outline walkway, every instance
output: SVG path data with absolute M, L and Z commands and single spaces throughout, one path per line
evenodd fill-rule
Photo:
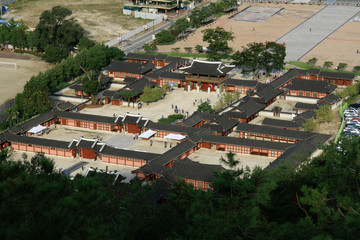
M 81 161 L 77 163 L 62 171 L 62 174 L 65 175 L 69 175 L 73 172 L 83 167 L 88 164 L 88 162 L 82 161 Z
M 304 22 L 299 25 L 289 32 L 277 40 L 276 42 L 286 44 L 286 56 L 285 61 L 296 61 L 300 59 L 325 39 L 348 21 L 357 14 L 360 10 L 360 8 L 353 7 L 349 6 L 328 6 L 323 9 Z

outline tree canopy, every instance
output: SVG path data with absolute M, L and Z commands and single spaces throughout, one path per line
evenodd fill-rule
M 202 31 L 203 35 L 203 41 L 205 41 L 209 43 L 208 47 L 210 50 L 208 53 L 208 59 L 210 60 L 214 60 L 216 61 L 221 59 L 221 53 L 224 54 L 228 54 L 232 52 L 232 50 L 228 45 L 228 41 L 233 41 L 234 37 L 234 33 L 230 31 L 226 31 L 226 30 L 220 27 L 216 27 L 215 29 L 207 28 Z
M 274 42 L 269 42 L 265 44 L 259 43 L 253 42 L 255 43 L 249 43 L 246 48 L 244 46 L 242 51 L 237 51 L 232 57 L 236 66 L 241 68 L 243 73 L 253 73 L 254 79 L 257 79 L 261 69 L 265 69 L 268 74 L 274 69 L 283 69 L 285 62 L 284 62 L 286 54 L 285 51 L 285 46 L 278 44 Z
M 40 20 L 35 30 L 36 45 L 39 50 L 45 50 L 45 47 L 49 45 L 57 45 L 63 48 L 68 49 L 76 46 L 79 41 L 83 36 L 84 30 L 73 18 L 69 17 L 73 13 L 68 9 L 60 6 L 56 6 L 49 10 L 43 12 L 40 17 Z
M 214 113 L 214 110 L 213 110 L 211 105 L 208 103 L 206 102 L 201 103 L 199 106 L 198 104 L 197 112 L 213 113 Z
M 360 141 L 355 138 L 343 137 L 339 144 L 331 143 L 322 147 L 323 153 L 312 159 L 302 155 L 296 157 L 301 164 L 296 168 L 286 162 L 281 163 L 275 168 L 264 170 L 257 167 L 252 170 L 241 167 L 241 156 L 230 152 L 220 161 L 231 170 L 216 171 L 211 191 L 197 190 L 180 179 L 172 187 L 165 204 L 153 204 L 149 197 L 155 188 L 141 185 L 138 181 L 111 186 L 104 185 L 96 178 L 87 178 L 77 175 L 73 180 L 55 171 L 53 162 L 40 154 L 24 161 L 8 161 L 6 152 L 0 152 L 0 195 L 2 199 L 0 206 L 1 227 L 0 232 L 1 239 L 167 239 L 291 239 L 299 240 L 308 239 L 316 240 L 323 239 L 358 239 L 360 216 L 360 165 Z
M 164 90 L 158 87 L 151 88 L 150 86 L 145 86 L 145 87 L 141 96 L 140 97 L 140 101 L 146 102 L 147 103 L 156 101 L 162 98 L 163 98 L 164 94 Z

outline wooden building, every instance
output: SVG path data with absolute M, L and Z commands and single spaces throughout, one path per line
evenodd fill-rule
M 334 85 L 329 85 L 329 83 L 325 81 L 318 81 L 295 78 L 296 79 L 293 79 L 290 85 L 286 86 L 287 89 L 289 89 L 289 95 L 292 96 L 306 97 L 313 98 L 322 98 L 333 92 L 336 88 L 338 86 Z
M 104 68 L 108 73 L 108 77 L 116 78 L 120 78 L 123 79 L 128 76 L 137 78 L 139 79 L 147 73 L 151 72 L 155 67 L 154 63 L 148 62 L 143 63 L 135 62 L 128 62 L 113 60 L 108 66 Z
M 313 136 L 315 133 L 300 131 L 285 129 L 278 128 L 260 125 L 248 124 L 240 123 L 235 130 L 239 133 L 239 137 L 242 138 L 258 140 L 269 141 L 281 142 L 290 143 L 296 143 Z
M 224 82 L 228 77 L 227 73 L 234 68 L 232 67 L 227 67 L 222 64 L 222 62 L 211 62 L 207 61 L 193 60 L 190 66 L 184 67 L 179 69 L 187 73 L 186 78 L 186 85 L 185 89 L 187 90 L 188 88 L 193 89 L 197 89 L 198 86 L 200 90 L 207 91 L 210 89 L 210 91 L 216 91 L 218 88 L 221 93 L 224 89 Z
M 57 124 L 68 126 L 83 128 L 88 128 L 92 130 L 113 131 L 121 131 L 122 127 L 120 123 L 115 123 L 115 117 L 110 117 L 88 114 L 83 114 L 75 112 L 64 112 L 58 111 L 56 112 L 57 118 Z
M 318 69 L 308 69 L 306 74 L 300 74 L 296 77 L 298 78 L 312 80 L 321 81 L 325 81 L 329 83 L 330 84 L 335 84 L 339 86 L 347 86 L 352 84 L 354 80 L 355 76 L 353 73 L 346 73 L 336 72 L 326 71 Z
M 248 80 L 244 80 L 229 78 L 227 78 L 224 84 L 225 86 L 225 91 L 228 92 L 239 92 L 244 95 L 248 93 L 250 91 L 254 91 L 254 89 L 259 85 L 263 85 L 260 83 L 257 82 L 259 81 Z
M 253 98 L 248 96 L 244 96 L 246 97 L 241 98 L 239 102 L 236 106 L 235 104 L 233 109 L 229 111 L 224 113 L 227 117 L 235 119 L 239 121 L 240 122 L 244 122 L 246 123 L 251 121 L 259 115 L 259 112 L 265 108 L 265 104 L 260 104 L 256 101 L 260 98 Z

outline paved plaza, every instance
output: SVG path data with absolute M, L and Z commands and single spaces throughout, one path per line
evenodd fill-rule
M 349 6 L 327 6 L 316 14 L 311 17 L 283 36 L 277 40 L 277 43 L 286 43 L 286 56 L 285 61 L 295 61 L 299 60 L 310 51 L 325 39 L 348 21 L 355 15 L 360 11 L 360 8 L 353 7 Z
M 84 168 L 80 168 L 73 172 L 71 172 L 69 176 L 72 177 L 76 176 L 78 174 L 85 175 L 89 167 L 96 168 L 100 170 L 116 171 L 126 178 L 123 182 L 128 182 L 136 176 L 130 172 L 138 168 L 134 167 L 125 166 L 114 164 L 104 163 L 99 160 L 96 161 L 87 159 L 83 159 L 78 157 L 74 158 L 70 158 L 48 155 L 46 156 L 53 160 L 55 164 L 55 169 L 58 171 L 66 169 L 72 166 L 81 162 L 85 162 L 87 163 Z M 16 161 L 22 159 L 23 154 L 27 154 L 27 160 L 30 160 L 35 154 L 35 153 L 19 151 L 14 151 L 11 156 L 9 160 Z
M 130 107 L 126 102 L 121 106 L 111 105 L 111 104 L 102 106 L 101 108 L 86 108 L 80 113 L 108 116 L 112 116 L 115 114 L 125 115 L 126 113 L 135 114 L 139 114 L 145 117 L 149 117 L 152 121 L 156 122 L 162 117 L 167 117 L 167 116 L 175 113 L 172 108 L 172 104 L 177 106 L 180 110 L 184 109 L 184 116 L 188 111 L 189 116 L 196 110 L 201 101 L 203 102 L 209 97 L 212 106 L 218 100 L 217 95 L 215 92 L 208 93 L 203 91 L 198 92 L 195 90 L 188 92 L 183 89 L 176 88 L 171 92 L 166 94 L 165 98 L 158 101 L 148 104 L 144 103 L 141 109 L 138 109 L 136 104 L 130 103 Z M 192 103 L 197 99 L 195 105 Z
M 187 158 L 191 159 L 191 160 L 199 162 L 203 164 L 211 164 L 215 165 L 220 164 L 220 158 L 222 157 L 226 159 L 226 154 L 227 152 L 222 151 L 218 151 L 214 149 L 205 149 L 203 148 L 198 150 Z M 236 154 L 234 158 L 240 160 L 240 162 L 238 166 L 240 168 L 248 166 L 251 170 L 255 168 L 255 166 L 258 166 L 262 168 L 266 168 L 270 163 L 276 159 L 276 158 L 261 156 L 257 156 L 246 154 Z M 227 168 L 229 167 L 222 164 L 223 167 Z
M 270 7 L 252 6 L 246 8 L 233 16 L 229 18 L 236 21 L 262 22 L 266 21 L 266 20 L 279 12 L 285 8 Z

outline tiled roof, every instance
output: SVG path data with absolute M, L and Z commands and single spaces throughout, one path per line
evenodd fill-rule
M 277 119 L 266 118 L 262 121 L 262 125 L 283 128 L 299 129 L 300 127 L 294 121 L 290 121 Z
M 245 123 L 241 123 L 237 125 L 236 131 L 240 132 L 246 132 L 259 134 L 270 135 L 276 137 L 282 137 L 300 140 L 306 139 L 310 137 L 315 135 L 315 133 L 285 129 L 278 128 L 260 125 L 249 124 Z
M 318 75 L 318 77 L 330 78 L 337 79 L 349 80 L 353 80 L 355 76 L 355 74 L 351 73 L 345 73 L 335 72 L 331 72 L 323 71 L 322 69 Z
M 158 85 L 154 82 L 145 77 L 143 77 L 135 82 L 124 87 L 124 91 L 125 89 L 129 89 L 137 94 L 141 94 L 146 86 L 154 87 Z
M 333 104 L 339 101 L 340 100 L 342 100 L 339 97 L 334 94 L 328 94 L 328 95 L 318 100 L 318 103 L 324 102 L 328 102 L 329 104 Z
M 157 123 L 155 123 L 151 121 L 150 120 L 146 126 L 147 129 L 165 131 L 170 132 L 174 132 L 182 134 L 187 134 L 194 133 L 200 131 L 200 129 L 186 126 L 175 125 L 171 124 Z
M 239 103 L 237 107 L 236 105 L 235 108 L 244 113 L 245 117 L 248 118 L 252 116 L 265 108 L 265 105 L 257 103 L 254 99 L 248 96 L 246 96 L 242 98 Z
M 47 147 L 51 147 L 63 149 L 75 149 L 70 146 L 69 148 L 69 142 L 56 140 L 43 138 L 33 137 L 16 135 L 9 132 L 7 132 L 6 134 L 5 132 L 6 139 L 10 142 L 14 142 L 26 144 L 41 146 Z
M 194 112 L 190 117 L 186 118 L 183 122 L 184 125 L 192 127 L 198 123 L 203 120 L 206 121 L 213 121 L 220 116 L 216 114 L 206 113 Z
M 287 89 L 293 90 L 297 90 L 310 91 L 322 93 L 329 93 L 336 89 L 336 85 L 331 85 L 326 81 L 322 81 L 310 80 L 295 78 L 290 85 L 286 86 Z
M 91 122 L 105 123 L 110 124 L 114 124 L 115 118 L 116 117 L 111 117 L 96 115 L 79 113 L 77 112 L 71 112 L 55 111 L 56 116 L 60 118 L 70 119 L 81 120 Z
M 163 72 L 160 74 L 160 78 L 169 79 L 173 79 L 177 80 L 186 81 L 186 78 L 184 73 L 167 72 Z
M 270 83 L 274 88 L 279 88 L 290 81 L 294 78 L 299 75 L 299 71 L 296 69 L 290 69 L 290 70 Z
M 192 65 L 185 67 L 179 69 L 182 70 L 185 72 L 192 74 L 196 74 L 208 76 L 224 76 L 227 74 L 221 70 L 222 63 L 220 62 L 211 62 L 205 61 L 193 60 Z
M 296 167 L 300 164 L 302 159 L 308 157 L 318 148 L 318 144 L 320 143 L 322 144 L 329 140 L 331 136 L 329 135 L 321 134 L 317 134 L 310 138 L 302 141 L 296 144 L 292 147 L 288 149 L 280 156 L 267 167 L 266 169 L 271 169 L 277 166 L 281 163 L 283 162 L 285 163 L 289 163 L 291 166 Z
M 257 81 L 249 80 L 243 80 L 239 79 L 227 78 L 224 84 L 230 86 L 241 86 L 250 87 L 254 87 L 256 86 L 258 82 Z
M 113 60 L 108 66 L 104 68 L 106 70 L 116 72 L 123 72 L 127 73 L 140 74 L 142 75 L 152 70 L 155 66 L 154 64 L 150 62 L 142 63 L 132 62 L 128 62 Z
M 255 94 L 261 98 L 262 98 L 263 102 L 266 103 L 273 99 L 279 95 L 283 92 L 283 90 L 275 88 L 271 85 L 269 84 L 265 84 L 267 85 L 263 85 L 257 89 Z
M 297 115 L 294 119 L 294 120 L 302 118 L 303 119 L 311 119 L 316 117 L 316 113 L 312 110 L 309 110 L 307 111 Z
M 311 104 L 307 103 L 297 102 L 294 107 L 296 109 L 302 109 L 311 110 L 318 109 L 318 105 L 316 104 Z
M 160 154 L 151 153 L 147 152 L 137 151 L 122 149 L 115 148 L 107 146 L 105 146 L 103 150 L 102 149 L 101 154 L 106 155 L 114 156 L 123 157 L 134 159 L 145 160 L 143 161 L 148 161 L 155 158 L 160 156 Z
M 69 110 L 75 107 L 75 105 L 74 105 L 68 101 L 67 102 L 63 102 L 59 103 L 54 107 L 58 109 L 58 110 L 65 111 Z
M 222 144 L 226 144 L 233 145 L 250 147 L 266 149 L 275 150 L 279 150 L 283 151 L 293 145 L 294 144 L 278 142 L 265 141 L 249 139 L 234 137 L 223 136 L 213 135 L 204 135 L 203 137 L 202 135 L 203 141 L 204 142 L 208 142 Z
M 186 179 L 190 179 L 194 180 L 207 182 L 211 182 L 215 179 L 214 172 L 218 171 L 222 171 L 225 169 L 219 165 L 204 164 L 192 161 L 189 159 L 183 159 L 181 160 L 175 160 L 175 161 L 172 167 L 178 177 Z

